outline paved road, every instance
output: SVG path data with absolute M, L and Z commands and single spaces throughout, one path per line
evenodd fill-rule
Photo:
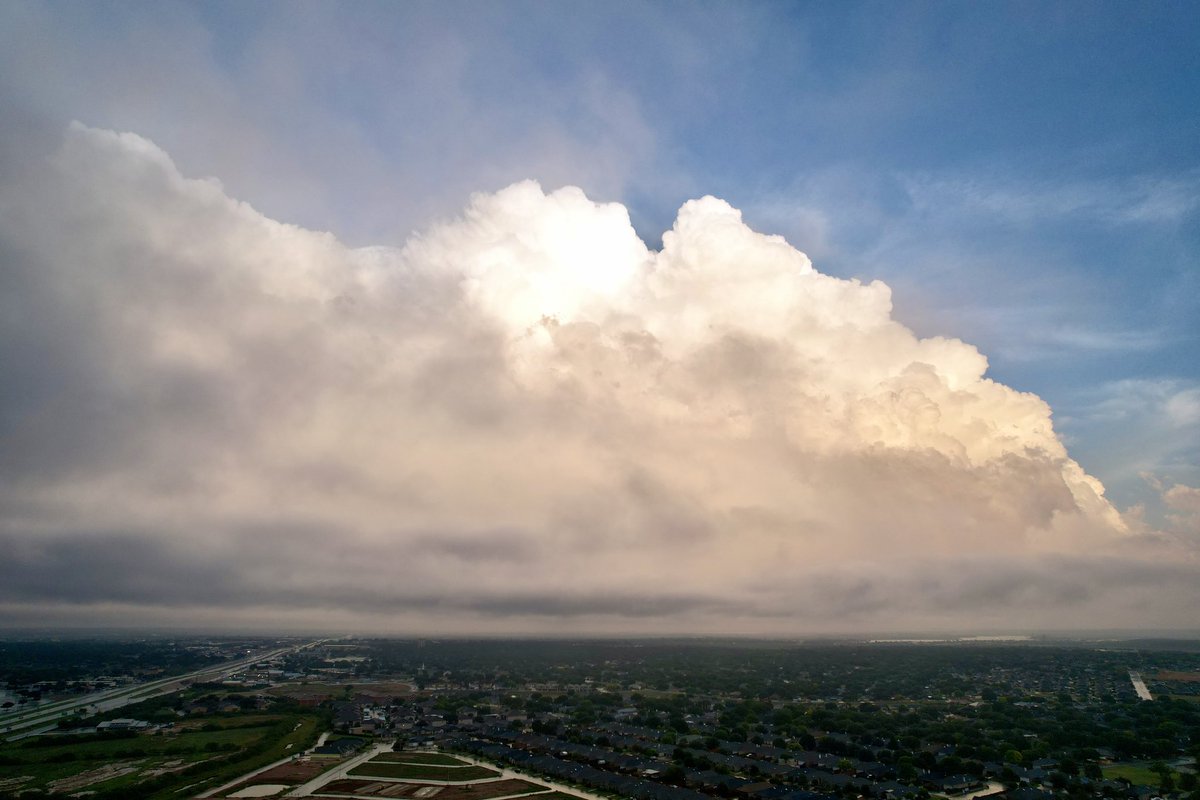
M 557 790 L 588 800 L 611 800 L 611 798 L 565 785 L 535 774 L 525 774 L 506 767 L 477 759 L 473 757 L 455 752 L 453 756 L 471 764 L 495 770 L 501 773 L 498 777 L 469 781 L 471 785 L 493 782 L 506 779 L 520 779 L 545 786 L 548 790 Z M 303 797 L 320 794 L 322 787 L 335 780 L 346 778 L 350 770 L 380 753 L 391 751 L 390 743 L 376 746 L 370 750 L 309 782 L 291 790 L 283 797 Z M 394 778 L 372 776 L 368 779 L 356 776 L 361 779 L 386 783 L 406 783 L 432 786 L 463 785 L 463 782 L 452 782 L 426 779 Z M 535 800 L 539 796 L 535 794 L 520 795 Z M 492 800 L 507 800 L 503 797 Z
M 1153 700 L 1153 697 L 1141 676 L 1137 671 L 1129 671 L 1129 676 L 1136 693 L 1140 699 L 1146 701 Z
M 85 707 L 92 714 L 109 711 L 156 696 L 178 692 L 190 683 L 223 678 L 251 664 L 316 645 L 327 640 L 317 640 L 312 642 L 249 656 L 237 660 L 203 668 L 190 673 L 184 674 L 40 705 L 31 709 L 23 709 L 0 716 L 0 735 L 10 734 L 5 739 L 13 740 L 55 728 L 56 721 Z
M 253 771 L 240 775 L 232 781 L 204 792 L 195 797 L 199 798 L 206 798 L 222 792 L 236 785 L 273 768 L 291 762 L 297 754 L 290 754 L 283 758 Z M 311 749 L 303 752 L 310 753 L 325 742 L 330 732 L 323 732 Z M 384 745 L 384 749 L 390 749 L 390 746 Z
M 392 749 L 391 741 L 383 744 L 378 744 L 359 755 L 345 762 L 332 770 L 328 771 L 308 782 L 294 788 L 283 796 L 287 797 L 301 797 L 308 796 L 331 781 L 346 778 L 349 770 L 381 753 L 388 752 Z
M 242 774 L 233 780 L 221 785 L 203 792 L 195 796 L 197 798 L 207 798 L 224 791 L 257 775 L 284 764 L 290 763 L 293 759 L 293 755 L 289 755 L 258 769 Z
M 977 798 L 983 798 L 998 794 L 1006 790 L 1002 783 L 991 781 L 983 788 L 960 795 L 953 795 L 954 800 L 974 800 Z
M 557 782 L 535 773 L 523 773 L 504 766 L 480 760 L 474 757 L 455 752 L 455 757 L 476 765 L 495 769 L 501 771 L 501 778 L 516 778 L 544 785 L 552 789 L 590 800 L 612 800 L 612 797 L 598 794 Z M 532 800 L 538 795 L 528 795 Z

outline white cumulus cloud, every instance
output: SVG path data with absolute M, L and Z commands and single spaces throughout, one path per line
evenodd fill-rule
M 782 238 L 753 232 L 729 204 L 708 196 L 685 204 L 657 252 L 639 240 L 622 205 L 593 202 L 575 187 L 547 192 L 531 181 L 473 197 L 463 214 L 413 237 L 401 247 L 348 248 L 331 235 L 276 222 L 226 195 L 217 182 L 184 178 L 165 153 L 143 138 L 74 125 L 54 162 L 0 193 L 0 362 L 9 378 L 0 397 L 0 539 L 6 551 L 0 606 L 8 620 L 153 621 L 300 627 L 351 625 L 386 631 L 781 632 L 908 627 L 1040 627 L 1187 624 L 1197 596 L 1195 552 L 1181 538 L 1146 549 L 1062 445 L 1044 401 L 988 379 L 986 358 L 955 338 L 921 338 L 892 318 L 888 286 L 826 276 Z M 1152 601 L 1130 600 L 1153 581 L 1179 588 Z

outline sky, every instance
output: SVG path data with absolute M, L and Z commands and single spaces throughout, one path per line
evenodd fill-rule
M 447 635 L 805 635 L 884 632 L 1195 631 L 1200 597 L 1200 68 L 1200 9 L 1188 3 L 141 3 L 6 3 L 0 6 L 0 574 L 0 629 L 126 627 Z

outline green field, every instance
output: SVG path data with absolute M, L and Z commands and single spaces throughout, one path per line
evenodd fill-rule
M 177 733 L 122 735 L 83 734 L 66 737 L 39 737 L 0 744 L 0 793 L 36 790 L 69 794 L 82 791 L 93 792 L 97 800 L 178 797 L 176 790 L 189 785 L 196 791 L 232 779 L 245 772 L 301 750 L 315 740 L 318 726 L 324 723 L 316 714 L 292 713 L 188 720 L 204 724 Z
M 372 760 L 380 762 L 392 762 L 440 766 L 468 766 L 468 763 L 458 758 L 444 754 L 438 753 L 408 752 L 391 752 L 378 755 Z
M 375 759 L 350 770 L 348 774 L 355 777 L 382 777 L 404 779 L 462 782 L 497 777 L 501 774 L 494 770 L 476 766 L 455 767 L 451 766 L 431 766 L 391 762 Z
M 1102 767 L 1103 774 L 1106 779 L 1125 779 L 1134 784 L 1153 786 L 1158 786 L 1161 781 L 1159 774 L 1150 770 L 1147 764 L 1119 764 Z M 1177 785 L 1179 778 L 1179 772 L 1172 772 Z

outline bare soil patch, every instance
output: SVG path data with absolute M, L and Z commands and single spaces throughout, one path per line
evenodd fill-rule
M 316 794 L 335 793 L 363 797 L 388 798 L 409 798 L 413 800 L 487 800 L 499 797 L 544 792 L 547 787 L 519 779 L 507 779 L 467 785 L 442 786 L 349 779 L 333 781 L 317 790 Z
M 458 782 L 467 782 L 500 776 L 499 771 L 474 765 L 452 766 L 444 766 L 440 765 L 430 766 L 420 764 L 388 762 L 377 757 L 350 769 L 349 774 L 353 776 L 384 778 L 418 781 L 424 780 Z
M 277 795 L 290 787 L 280 784 L 263 784 L 255 786 L 250 786 L 228 796 L 232 798 L 250 798 L 269 797 Z
M 127 775 L 136 772 L 141 761 L 126 761 L 109 764 L 48 783 L 48 788 L 51 792 L 64 793 L 85 787 L 92 784 Z
M 222 794 L 226 797 L 245 796 L 236 794 L 247 788 L 262 785 L 271 785 L 280 784 L 290 787 L 304 783 L 316 777 L 333 766 L 335 762 L 323 761 L 298 761 L 279 765 L 249 778 L 231 787 Z
M 297 761 L 279 765 L 256 776 L 252 780 L 257 783 L 290 783 L 297 784 L 304 783 L 318 776 L 333 765 L 327 762 Z
M 363 695 L 372 697 L 385 698 L 411 695 L 415 689 L 411 684 L 395 681 L 384 681 L 372 683 L 349 682 L 345 683 L 304 683 L 282 684 L 268 689 L 269 694 L 293 698 L 299 700 L 308 700 L 343 697 L 348 686 L 352 696 Z

